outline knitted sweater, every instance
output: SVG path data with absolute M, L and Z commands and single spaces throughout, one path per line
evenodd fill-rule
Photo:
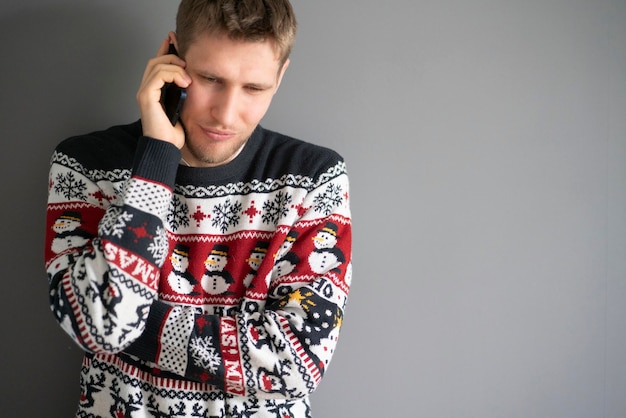
M 332 357 L 342 321 L 351 278 L 351 224 L 345 164 L 336 152 L 257 127 L 241 153 L 229 164 L 211 168 L 192 168 L 180 165 L 180 151 L 171 144 L 143 136 L 139 122 L 64 140 L 53 153 L 50 172 L 45 255 L 51 306 L 60 325 L 85 351 L 80 381 L 81 391 L 77 417 L 310 417 L 309 394 L 317 387 Z

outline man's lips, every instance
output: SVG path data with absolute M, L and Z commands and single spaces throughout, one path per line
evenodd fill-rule
M 221 141 L 227 140 L 230 139 L 235 136 L 235 133 L 231 131 L 226 131 L 217 129 L 207 128 L 201 128 L 202 132 L 208 137 L 214 140 Z

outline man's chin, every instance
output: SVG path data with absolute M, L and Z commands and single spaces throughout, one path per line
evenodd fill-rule
M 207 167 L 217 166 L 226 164 L 233 160 L 238 155 L 245 144 L 245 140 L 242 144 L 238 143 L 230 144 L 215 144 L 215 146 L 199 149 L 188 145 L 188 143 L 185 145 L 186 153 L 191 155 L 193 161 L 189 161 L 190 165 L 195 165 Z

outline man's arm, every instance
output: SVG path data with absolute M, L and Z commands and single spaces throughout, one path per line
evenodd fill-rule
M 130 178 L 117 185 L 120 190 L 102 189 L 112 183 L 105 178 L 98 178 L 100 171 L 86 169 L 76 158 L 68 157 L 72 150 L 69 142 L 64 143 L 55 153 L 51 164 L 46 233 L 46 267 L 48 275 L 51 306 L 63 328 L 85 350 L 95 352 L 119 352 L 142 333 L 150 306 L 155 298 L 159 280 L 159 270 L 167 254 L 168 245 L 163 222 L 170 200 L 180 153 L 177 148 L 168 143 L 144 137 L 140 139 Z
M 181 124 L 171 125 L 160 104 L 161 89 L 165 83 L 175 82 L 186 88 L 190 80 L 184 69 L 184 61 L 168 52 L 169 39 L 164 39 L 156 56 L 148 62 L 136 97 L 141 115 L 143 136 L 139 142 L 130 178 L 114 193 L 119 195 L 114 203 L 106 198 L 114 192 L 101 190 L 100 179 L 95 178 L 78 160 L 71 159 L 72 150 L 57 150 L 50 171 L 50 189 L 47 214 L 46 265 L 49 279 L 51 304 L 59 322 L 78 344 L 88 351 L 118 352 L 142 333 L 146 317 L 157 291 L 160 270 L 169 249 L 163 221 L 171 199 L 175 176 L 180 158 L 180 149 L 184 143 L 184 134 Z M 64 230 L 73 221 L 79 233 L 76 237 Z M 86 152 L 97 153 L 97 148 Z
M 159 301 L 154 302 L 145 333 L 133 344 L 125 352 L 187 379 L 214 385 L 231 394 L 254 396 L 264 398 L 294 398 L 306 396 L 316 388 L 333 354 L 342 320 L 351 278 L 351 225 L 347 198 L 321 202 L 329 189 L 341 190 L 341 196 L 348 196 L 348 177 L 343 173 L 310 192 L 304 205 L 311 208 L 291 230 L 299 236 L 289 251 L 292 256 L 276 257 L 273 268 L 265 280 L 270 283 L 268 300 L 261 302 L 252 298 L 244 298 L 237 314 L 230 316 L 206 315 L 191 307 L 179 306 L 173 307 Z M 319 255 L 324 251 L 311 251 L 311 240 L 320 239 L 325 233 L 336 240 L 326 254 Z M 289 258 L 295 268 L 283 268 L 284 258 Z M 313 207 L 323 207 L 324 215 L 314 211 Z

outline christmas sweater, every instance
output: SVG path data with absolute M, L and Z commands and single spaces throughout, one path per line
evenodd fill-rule
M 309 395 L 318 385 L 331 360 L 341 326 L 351 278 L 351 223 L 347 174 L 342 157 L 330 150 L 257 127 L 239 155 L 227 165 L 209 168 L 193 168 L 180 165 L 181 152 L 171 144 L 143 136 L 140 122 L 65 140 L 54 151 L 50 167 L 45 256 L 52 311 L 63 329 L 85 352 L 80 378 L 79 417 L 310 417 Z

